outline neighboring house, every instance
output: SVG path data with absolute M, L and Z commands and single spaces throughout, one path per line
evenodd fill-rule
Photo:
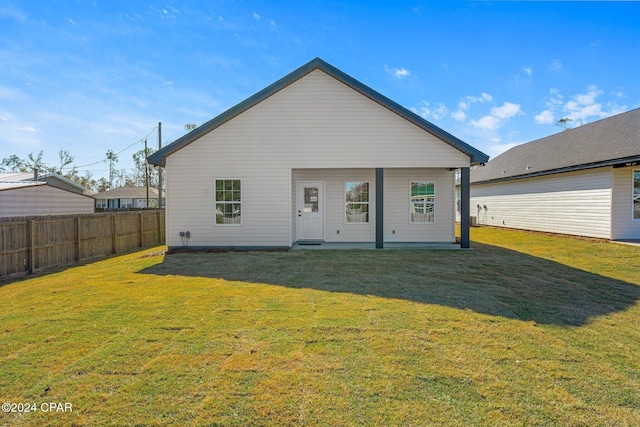
M 94 201 L 91 197 L 67 190 L 58 188 L 44 182 L 8 182 L 0 180 L 0 217 L 48 215 L 94 213 Z
M 32 173 L 24 172 L 11 172 L 9 173 L 0 173 L 0 181 L 9 182 L 45 182 L 51 186 L 74 192 L 80 194 L 90 195 L 90 191 L 79 184 L 61 175 L 52 172 L 40 174 L 36 172 Z
M 477 215 L 480 224 L 618 240 L 640 239 L 640 108 L 607 118 L 512 148 L 481 167 L 471 171 L 471 215 Z
M 91 196 L 95 198 L 96 208 L 101 209 L 127 209 L 153 207 L 157 207 L 158 203 L 158 191 L 153 188 L 148 188 L 148 197 L 149 203 L 147 207 L 147 187 L 121 187 L 97 193 Z M 165 198 L 162 199 L 163 206 Z
M 488 156 L 378 93 L 317 57 L 310 62 L 150 156 L 149 163 L 166 167 L 168 199 L 167 210 L 167 241 L 169 248 L 182 246 L 181 234 L 190 231 L 190 247 L 290 247 L 295 243 L 342 242 L 370 242 L 380 249 L 387 242 L 455 242 L 454 202 L 453 197 L 454 171 L 462 167 L 462 185 L 468 189 L 469 166 L 488 161 Z M 468 247 L 468 226 L 462 225 L 461 247 Z

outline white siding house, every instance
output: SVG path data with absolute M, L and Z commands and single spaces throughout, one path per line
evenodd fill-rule
M 137 187 L 120 187 L 91 195 L 95 199 L 96 209 L 115 210 L 153 208 L 158 206 L 158 192 L 155 188 Z M 164 207 L 164 196 L 162 204 Z
M 149 157 L 150 163 L 167 167 L 167 242 L 170 247 L 179 247 L 183 241 L 180 234 L 190 232 L 190 247 L 290 247 L 297 242 L 375 242 L 378 248 L 386 242 L 455 242 L 453 193 L 454 171 L 489 160 L 486 155 L 438 128 L 319 59 L 316 59 Z M 468 240 L 463 239 L 462 246 L 467 248 Z
M 0 182 L 0 217 L 25 216 L 71 214 L 94 213 L 94 199 L 88 196 L 55 187 L 43 182 Z
M 479 224 L 618 240 L 640 239 L 640 109 L 636 109 L 513 148 L 471 172 L 471 214 L 476 215 Z

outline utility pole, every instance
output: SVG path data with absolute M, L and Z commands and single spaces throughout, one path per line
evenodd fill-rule
M 145 138 L 144 142 L 145 150 L 144 148 L 145 164 L 145 177 L 146 197 L 146 201 L 145 208 L 149 208 L 149 174 L 147 158 L 148 153 L 147 146 L 147 139 Z
M 159 165 L 158 170 L 158 208 L 159 210 L 162 206 L 162 169 Z M 161 143 L 161 122 L 159 122 L 158 125 L 158 151 L 162 148 Z

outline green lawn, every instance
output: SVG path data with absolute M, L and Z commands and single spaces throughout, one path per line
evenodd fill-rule
M 137 425 L 316 425 L 320 426 L 513 425 L 640 426 L 640 247 L 487 228 L 472 229 L 473 251 L 388 250 L 382 251 L 317 251 L 161 254 L 159 248 L 87 264 L 0 285 L 0 401 L 35 404 L 37 411 L 24 414 L 0 413 L 0 426 Z M 50 402 L 72 404 L 72 412 L 42 411 Z

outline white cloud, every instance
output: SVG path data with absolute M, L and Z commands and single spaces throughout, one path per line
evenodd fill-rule
M 432 114 L 434 119 L 439 120 L 443 119 L 444 118 L 449 114 L 449 110 L 448 109 L 444 104 L 441 103 L 434 109 Z
M 559 70 L 563 68 L 563 64 L 561 60 L 555 59 L 550 62 L 549 67 L 548 66 L 549 71 L 554 71 Z
M 261 16 L 258 13 L 254 12 L 253 13 L 253 17 L 256 21 L 260 21 L 261 20 Z
M 9 1 L 9 4 L 0 6 L 0 17 L 9 17 L 14 19 L 21 23 L 25 22 L 27 18 L 24 13 L 23 13 L 15 7 Z
M 21 100 L 24 97 L 22 93 L 19 89 L 15 89 L 13 88 L 0 86 L 0 99 L 3 99 L 11 101 Z
M 564 100 L 562 95 L 559 90 L 554 88 L 550 90 L 551 97 L 546 102 L 546 109 L 534 117 L 537 124 L 548 124 L 553 123 L 556 117 L 566 118 L 578 124 L 583 123 L 591 118 L 599 119 L 626 111 L 626 106 L 611 102 L 604 104 L 597 99 L 606 93 L 594 85 L 589 85 L 585 93 L 579 93 L 573 96 L 567 101 Z M 610 95 L 614 95 L 619 100 L 625 95 L 620 92 L 614 92 Z
M 453 118 L 458 121 L 463 121 L 466 119 L 466 115 L 463 110 L 458 110 L 454 112 L 453 111 L 452 116 Z
M 390 74 L 399 79 L 410 76 L 412 75 L 410 71 L 402 67 L 401 68 L 397 68 L 389 67 L 385 65 L 385 71 Z
M 613 95 L 619 98 L 624 98 L 628 97 L 620 90 L 616 90 L 618 91 L 613 91 L 612 94 Z
M 534 117 L 535 122 L 539 124 L 549 124 L 554 122 L 554 115 L 552 111 L 548 110 L 544 110 L 539 114 Z
M 590 105 L 594 103 L 596 98 L 600 95 L 604 93 L 603 91 L 598 89 L 595 85 L 589 86 L 586 94 L 579 94 L 574 96 L 575 101 L 579 104 L 586 105 Z
M 441 120 L 449 115 L 449 110 L 444 104 L 440 103 L 436 106 L 432 108 L 427 101 L 423 101 L 419 108 L 411 108 L 412 111 L 420 116 L 425 119 L 430 119 Z
M 530 66 L 526 67 L 522 67 L 523 71 L 528 75 L 531 76 L 533 73 L 533 68 Z
M 498 128 L 500 123 L 500 119 L 491 115 L 487 115 L 478 120 L 471 120 L 471 124 L 476 127 L 482 129 L 490 130 L 494 130 Z
M 13 113 L 6 111 L 2 111 L 0 115 L 0 145 L 9 150 L 9 146 L 13 150 L 18 149 L 23 150 L 27 149 L 32 150 L 41 146 L 41 142 L 39 137 L 40 132 L 32 125 L 16 117 Z
M 520 105 L 506 102 L 500 107 L 493 107 L 491 110 L 491 114 L 495 117 L 503 119 L 509 118 L 521 113 Z
M 483 92 L 480 96 L 474 97 L 476 96 L 467 96 L 465 99 L 471 103 L 480 103 L 492 101 L 492 96 L 488 94 Z
M 469 109 L 473 103 L 481 103 L 488 102 L 492 101 L 493 97 L 487 93 L 483 92 L 478 96 L 467 96 L 458 103 L 458 109 L 451 114 L 453 118 L 459 121 L 464 121 L 466 118 L 466 113 Z
M 422 101 L 422 103 L 419 108 L 413 107 L 412 106 L 411 111 L 419 115 L 423 118 L 427 119 L 430 115 L 431 114 L 431 110 L 429 107 L 429 103 L 425 101 Z

